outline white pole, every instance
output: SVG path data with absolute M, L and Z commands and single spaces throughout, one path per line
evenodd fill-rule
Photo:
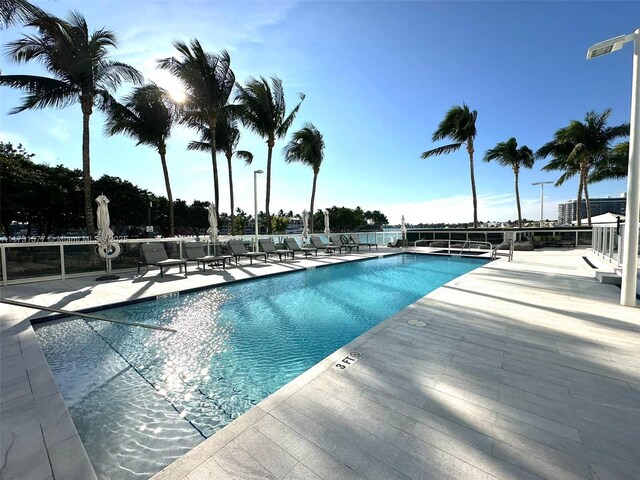
M 540 203 L 541 201 L 540 214 L 540 228 L 544 227 L 543 226 L 543 222 L 544 216 L 543 212 L 544 212 L 543 206 L 544 202 L 544 182 L 540 182 L 541 190 L 541 198 Z
M 257 216 L 258 212 L 257 203 L 257 171 L 254 171 L 254 223 L 255 229 L 254 248 L 254 252 L 257 252 L 258 232 L 258 220 Z
M 620 304 L 626 306 L 636 306 L 637 275 L 638 237 L 638 228 L 640 212 L 640 113 L 638 102 L 640 95 L 640 85 L 638 81 L 638 72 L 640 68 L 640 28 L 635 31 L 634 47 L 631 108 L 630 129 L 630 140 L 626 208 L 626 214 L 622 275 L 622 283 Z

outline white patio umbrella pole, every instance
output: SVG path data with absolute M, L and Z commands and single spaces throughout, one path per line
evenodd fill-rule
M 305 209 L 302 213 L 302 217 L 303 229 L 301 237 L 302 239 L 303 246 L 308 236 L 308 221 L 307 212 Z
M 107 280 L 120 278 L 116 275 L 111 275 L 111 259 L 117 257 L 120 253 L 120 248 L 119 244 L 113 242 L 113 232 L 110 228 L 110 219 L 108 207 L 109 199 L 102 194 L 95 199 L 98 206 L 96 212 L 96 222 L 98 227 L 98 231 L 96 235 L 96 239 L 98 244 L 98 253 L 105 258 L 106 275 L 97 278 L 96 280 Z M 110 250 L 110 245 L 114 249 Z
M 328 209 L 325 209 L 324 212 L 324 234 L 328 236 L 330 235 L 329 213 Z
M 213 245 L 213 255 L 216 256 L 216 244 L 218 236 L 217 219 L 216 205 L 210 202 L 207 208 L 208 212 L 208 219 L 210 227 L 207 231 L 209 235 L 209 240 Z
M 406 216 L 402 215 L 401 220 L 401 228 L 400 228 L 402 236 L 403 244 L 403 246 L 406 246 L 406 237 L 407 231 L 405 221 L 405 217 Z
M 597 44 L 588 49 L 587 59 L 592 59 L 621 49 L 625 43 L 633 41 L 634 46 L 630 124 L 630 139 L 627 188 L 622 273 L 622 280 L 620 304 L 626 306 L 636 306 L 637 276 L 638 238 L 638 230 L 640 211 L 640 109 L 638 103 L 640 99 L 640 85 L 638 81 L 638 77 L 640 66 L 640 29 L 636 29 L 634 33 L 617 37 Z

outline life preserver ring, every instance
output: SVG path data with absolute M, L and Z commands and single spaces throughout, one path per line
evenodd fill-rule
M 121 253 L 121 245 L 117 243 L 113 243 L 109 242 L 106 248 L 99 245 L 96 247 L 96 251 L 99 256 L 104 259 L 108 258 L 111 259 L 117 258 Z

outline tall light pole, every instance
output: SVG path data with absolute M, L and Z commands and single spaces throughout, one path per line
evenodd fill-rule
M 534 185 L 539 185 L 541 188 L 540 212 L 540 228 L 544 227 L 543 226 L 544 216 L 544 185 L 547 184 L 551 184 L 555 182 L 547 181 L 543 181 L 541 182 L 535 182 L 531 184 Z
M 254 251 L 257 252 L 258 250 L 258 233 L 259 235 L 258 226 L 258 215 L 257 192 L 257 175 L 264 173 L 263 170 L 255 170 L 254 173 L 254 216 L 255 232 L 254 247 Z
M 630 124 L 630 138 L 626 208 L 622 272 L 622 283 L 620 304 L 627 306 L 636 306 L 637 274 L 638 238 L 638 229 L 640 213 L 640 110 L 638 104 L 640 97 L 640 85 L 638 81 L 638 72 L 640 68 L 640 28 L 633 33 L 616 37 L 594 45 L 587 51 L 587 59 L 591 59 L 614 52 L 622 48 L 624 44 L 630 42 L 634 43 Z

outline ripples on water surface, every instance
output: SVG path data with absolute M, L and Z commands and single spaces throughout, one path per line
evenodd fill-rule
M 189 294 L 102 311 L 105 317 L 172 327 L 179 331 L 175 334 L 97 321 L 69 320 L 39 326 L 36 331 L 48 361 L 97 473 L 101 479 L 127 479 L 148 478 L 301 373 L 362 333 L 448 281 L 483 264 L 485 260 L 413 255 L 399 255 L 376 260 L 355 262 L 240 283 Z

